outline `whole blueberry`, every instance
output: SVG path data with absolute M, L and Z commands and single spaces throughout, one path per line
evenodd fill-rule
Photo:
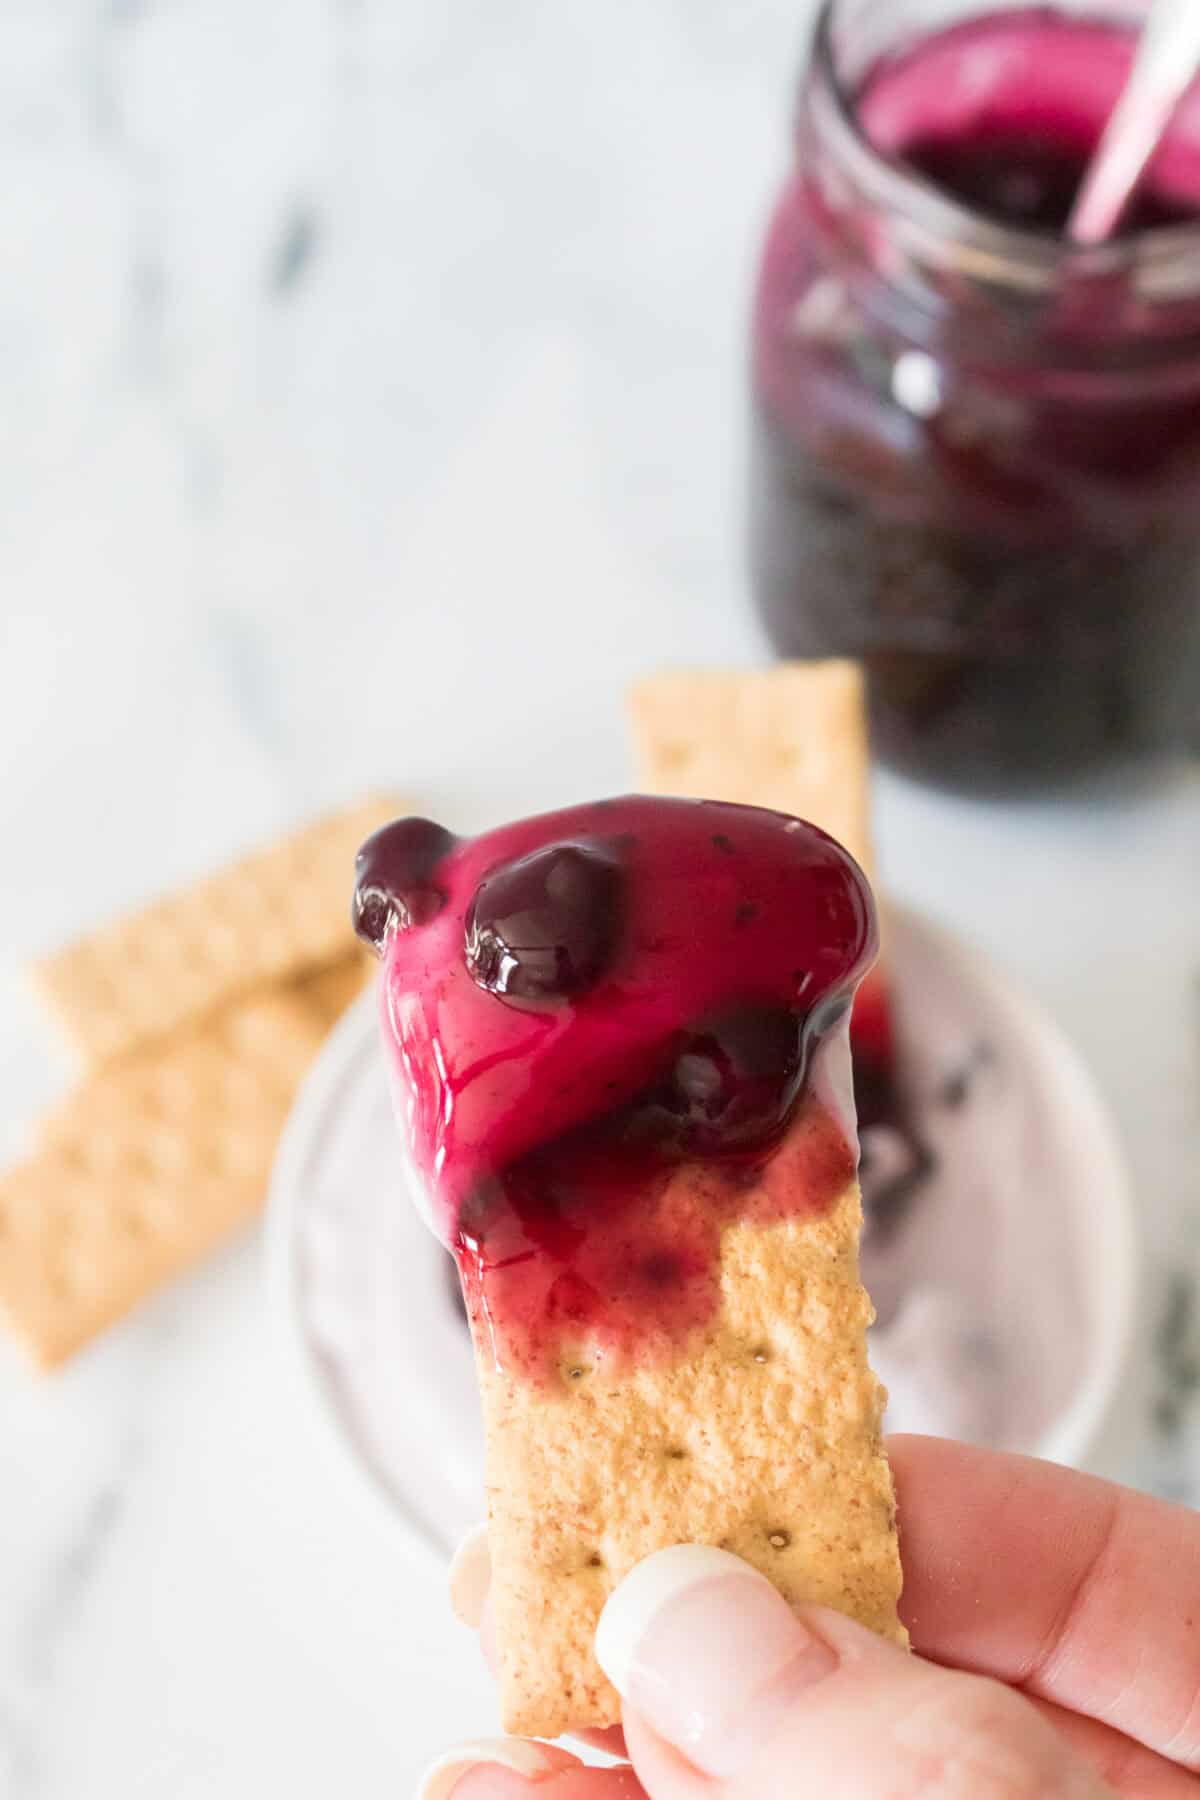
M 436 880 L 436 867 L 457 841 L 452 834 L 432 821 L 414 816 L 390 822 L 367 840 L 358 853 L 352 911 L 353 926 L 359 937 L 380 951 L 390 932 L 426 922 L 445 905 L 445 893 Z
M 622 872 L 613 856 L 602 846 L 584 841 L 550 845 L 493 871 L 479 884 L 465 920 L 465 959 L 471 975 L 480 986 L 496 994 L 526 1000 L 567 999 L 593 984 L 608 964 L 620 936 Z
M 704 1151 L 739 1145 L 769 1134 L 783 1119 L 803 1073 L 805 1057 L 802 1021 L 785 1008 L 740 1006 L 697 1026 L 684 1040 L 667 1084 L 658 1097 L 658 1103 L 674 1120 L 673 1133 L 689 1148 Z

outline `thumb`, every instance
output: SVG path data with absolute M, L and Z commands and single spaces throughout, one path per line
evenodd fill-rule
M 899 1650 L 842 1615 L 818 1607 L 794 1612 L 765 1578 L 732 1554 L 683 1545 L 648 1557 L 617 1587 L 603 1611 L 596 1637 L 597 1658 L 622 1697 L 625 1732 L 632 1761 L 652 1800 L 831 1793 L 843 1800 L 879 1800 L 930 1793 L 942 1800 L 1103 1800 L 1113 1793 L 1022 1697 L 997 1682 L 945 1670 Z

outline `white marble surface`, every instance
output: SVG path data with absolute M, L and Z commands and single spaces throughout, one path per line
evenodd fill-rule
M 626 777 L 617 699 L 622 680 L 656 662 L 754 656 L 738 543 L 743 314 L 754 241 L 783 148 L 785 99 L 799 26 L 794 0 L 656 0 L 598 8 L 581 0 L 11 0 L 0 12 L 0 157 L 5 171 L 0 340 L 0 943 L 9 962 L 370 781 L 391 780 L 457 823 L 619 786 Z M 158 1302 L 51 1385 L 35 1383 L 0 1345 L 0 1800 L 395 1795 L 436 1744 L 492 1718 L 485 1680 L 429 1577 L 411 1569 L 315 1455 L 272 1358 L 257 1245 L 249 1241 Z M 1138 1182 L 1154 1276 L 1145 1318 L 1156 1320 L 1168 1268 L 1185 1296 L 1200 1242 L 1200 773 L 1167 771 L 1149 793 L 982 810 L 882 784 L 883 858 L 896 892 L 970 931 L 1050 1005 L 1087 1055 L 1121 1122 Z M 1163 1369 L 1151 1365 L 1118 1457 L 1136 1478 L 1192 1495 L 1194 1346 L 1183 1327 L 1170 1340 L 1175 1432 L 1153 1426 Z M 56 1081 L 16 1000 L 0 1014 L 1 1117 L 9 1149 Z

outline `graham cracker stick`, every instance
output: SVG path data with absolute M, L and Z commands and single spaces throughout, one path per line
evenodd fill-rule
M 326 818 L 200 882 L 86 936 L 36 963 L 29 971 L 33 987 L 80 1067 L 87 1072 L 212 1014 L 238 996 L 346 957 L 356 947 L 344 898 L 360 842 L 399 809 L 396 800 L 374 798 Z
M 366 970 L 362 958 L 352 954 L 330 968 L 275 991 L 247 996 L 167 1043 L 150 1046 L 90 1079 L 42 1121 L 31 1157 L 0 1175 L 0 1312 L 34 1360 L 45 1368 L 59 1363 L 164 1282 L 187 1268 L 257 1214 L 263 1202 L 276 1140 L 300 1081 L 337 1014 L 361 987 Z
M 856 662 L 837 660 L 784 664 L 754 672 L 713 671 L 663 674 L 641 680 L 629 692 L 629 709 L 640 785 L 648 792 L 724 800 L 772 808 L 807 819 L 841 841 L 871 877 L 874 865 L 870 826 L 869 759 L 862 672 Z
M 859 664 L 843 659 L 778 664 L 759 671 L 667 673 L 643 679 L 630 689 L 628 703 L 639 785 L 647 792 L 731 801 L 776 809 L 812 822 L 845 845 L 874 884 L 878 876 L 871 825 L 869 743 L 863 675 Z M 881 956 L 860 987 L 856 1021 L 882 1017 L 888 1003 L 887 916 L 881 916 Z
M 861 1212 L 857 1184 L 851 1183 L 824 1215 L 785 1222 L 726 1224 L 721 1242 L 719 1311 L 713 1321 L 678 1353 L 607 1372 L 605 1363 L 568 1349 L 554 1392 L 497 1368 L 483 1320 L 473 1320 L 486 1428 L 493 1607 L 503 1722 L 508 1731 L 547 1737 L 618 1721 L 619 1701 L 593 1657 L 594 1630 L 606 1596 L 635 1563 L 654 1550 L 686 1541 L 725 1547 L 759 1567 L 791 1602 L 816 1602 L 842 1610 L 899 1644 L 908 1640 L 895 1611 L 901 1583 L 892 1483 L 879 1432 L 884 1393 L 866 1363 L 866 1328 L 873 1314 L 856 1268 Z M 761 1175 L 762 1184 L 802 1180 L 808 1119 L 803 1111 Z M 686 1164 L 673 1179 L 694 1189 L 704 1176 Z

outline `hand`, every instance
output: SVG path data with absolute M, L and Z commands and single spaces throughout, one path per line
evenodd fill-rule
M 646 1559 L 613 1592 L 597 1634 L 598 1657 L 621 1694 L 629 1766 L 589 1769 L 559 1747 L 510 1739 L 464 1747 L 431 1769 L 421 1794 L 429 1800 L 541 1800 L 770 1800 L 770 1796 L 827 1795 L 843 1800 L 1009 1800 L 1200 1799 L 1200 1520 L 1190 1512 L 1054 1466 L 929 1439 L 899 1438 L 889 1446 L 898 1489 L 905 1582 L 902 1610 L 917 1654 L 909 1657 L 837 1614 L 813 1607 L 792 1612 L 763 1578 L 726 1553 L 683 1547 Z M 460 1606 L 486 1629 L 486 1552 L 459 1572 Z

